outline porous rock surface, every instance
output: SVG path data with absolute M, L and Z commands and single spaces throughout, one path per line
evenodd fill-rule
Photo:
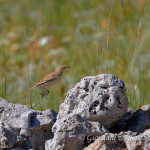
M 127 150 L 127 148 L 125 143 L 122 139 L 121 141 L 119 135 L 110 133 L 105 133 L 105 134 L 99 137 L 97 137 L 97 138 L 93 143 L 88 146 L 83 149 L 85 150 Z
M 130 108 L 128 108 L 128 111 L 114 126 L 108 131 L 112 133 L 106 133 L 99 137 L 95 138 L 95 141 L 91 144 L 84 148 L 84 150 L 94 149 L 95 150 L 109 150 L 113 149 L 122 150 L 126 149 L 131 150 L 149 150 L 150 148 L 150 105 L 144 105 L 146 106 L 142 106 L 139 110 L 135 111 Z
M 128 101 L 126 95 L 124 82 L 112 75 L 103 74 L 97 76 L 85 77 L 70 90 L 69 91 L 65 100 L 60 107 L 58 116 L 56 121 L 56 112 L 51 110 L 43 111 L 36 111 L 19 104 L 13 104 L 3 99 L 0 99 L 0 149 L 21 150 L 33 149 L 38 150 L 110 150 L 114 149 L 115 150 L 150 150 L 150 105 L 145 105 L 136 111 L 128 107 Z
M 132 132 L 130 131 L 126 132 L 122 132 L 118 134 L 109 133 L 105 133 L 105 134 L 101 136 L 91 144 L 84 148 L 84 150 L 113 150 L 111 149 L 120 150 L 149 150 L 150 148 L 150 129 L 146 130 L 143 133 L 139 134 L 136 132 Z
M 101 75 L 86 77 L 84 78 L 79 82 L 70 90 L 69 90 L 66 98 L 64 102 L 60 106 L 59 112 L 57 118 L 60 119 L 64 117 L 68 114 L 80 114 L 80 115 L 88 120 L 93 121 L 97 121 L 104 125 L 105 127 L 109 128 L 111 127 L 126 113 L 128 105 L 128 100 L 126 96 L 126 94 L 125 85 L 123 81 L 110 74 L 101 74 Z
M 66 150 L 76 150 L 83 149 L 84 146 L 89 143 L 86 142 L 86 138 L 89 136 L 100 136 L 109 131 L 102 125 L 98 122 L 91 122 L 89 121 L 77 114 L 74 115 L 68 115 L 62 119 L 57 120 L 52 129 L 52 130 L 54 133 L 54 138 L 50 140 L 46 141 L 45 146 L 46 150 L 57 150 L 61 149 Z
M 19 147 L 21 148 L 28 149 L 32 148 L 38 150 L 44 150 L 45 141 L 49 139 L 53 138 L 53 133 L 51 132 L 51 128 L 54 123 L 55 122 L 57 113 L 55 111 L 51 110 L 50 109 L 42 112 L 43 111 L 36 111 L 31 109 L 26 106 L 18 104 L 13 104 L 1 98 L 0 99 L 0 149 L 15 147 Z

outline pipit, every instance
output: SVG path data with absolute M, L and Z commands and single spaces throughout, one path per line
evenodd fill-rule
M 51 86 L 55 84 L 60 81 L 61 78 L 63 74 L 63 71 L 68 68 L 71 68 L 68 66 L 62 66 L 60 67 L 59 67 L 53 72 L 49 74 L 42 79 L 37 83 L 30 88 L 29 87 L 28 91 L 34 88 L 41 87 L 43 88 L 43 93 L 40 95 L 42 95 L 42 99 L 45 95 L 47 95 L 49 94 L 49 90 L 45 88 Z

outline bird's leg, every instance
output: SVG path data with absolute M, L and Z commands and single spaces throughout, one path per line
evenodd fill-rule
M 48 91 L 44 86 L 43 88 L 45 91 L 46 93 L 46 97 L 49 93 L 49 89 Z
M 42 85 L 43 91 L 41 94 L 42 98 L 41 96 L 42 99 L 46 94 L 46 97 L 49 93 L 49 90 L 48 90 L 43 86 Z
M 41 88 L 43 88 L 43 92 L 41 93 L 41 97 L 42 99 L 45 95 L 44 87 Z

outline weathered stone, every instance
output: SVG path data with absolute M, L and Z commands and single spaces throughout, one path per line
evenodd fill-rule
M 122 131 L 128 131 L 128 125 L 129 121 L 136 111 L 128 107 L 126 114 L 112 127 L 109 129 L 111 133 L 118 133 Z
M 72 115 L 70 114 L 68 115 L 62 119 L 57 120 L 52 129 L 54 133 L 54 138 L 51 140 L 46 141 L 46 142 L 45 146 L 46 150 L 69 150 L 69 149 L 73 150 L 77 150 L 82 149 L 86 144 L 90 144 L 88 143 L 87 138 L 89 136 L 100 136 L 109 131 L 105 129 L 104 126 L 97 122 L 91 122 L 87 120 L 79 115 Z M 89 141 L 89 142 L 93 142 L 94 141 Z
M 51 132 L 51 128 L 54 123 L 56 119 L 57 113 L 52 110 L 40 111 L 36 111 L 31 109 L 26 106 L 18 104 L 13 104 L 5 100 L 0 98 L 0 144 L 0 148 L 10 148 L 14 146 L 17 147 L 17 146 L 21 148 L 30 149 L 32 148 L 38 150 L 44 150 L 45 141 L 49 139 L 53 138 L 53 133 Z
M 65 117 L 66 115 L 71 113 L 75 114 L 79 114 L 83 117 L 91 121 L 98 121 L 106 127 L 109 128 L 115 124 L 126 112 L 127 110 L 128 100 L 126 96 L 126 92 L 124 82 L 112 75 L 108 74 L 100 74 L 102 75 L 87 77 L 83 78 L 80 82 L 75 85 L 75 87 L 70 90 L 69 91 L 65 100 L 65 102 L 60 105 L 60 107 L 58 115 L 58 119 Z
M 145 130 L 150 128 L 150 105 L 146 105 L 140 108 L 140 109 L 136 111 L 132 110 L 131 109 L 127 111 L 127 112 L 122 118 L 122 119 L 117 122 L 115 126 L 109 131 L 114 132 L 129 131 L 141 133 L 145 131 Z
M 25 149 L 18 147 L 14 147 L 16 148 L 10 148 L 10 150 L 25 150 Z M 33 149 L 28 149 L 31 150 Z
M 150 128 L 150 116 L 149 118 L 150 114 L 150 105 L 146 105 L 142 107 L 134 113 L 133 118 L 132 116 L 128 122 L 128 130 L 130 130 L 134 132 L 138 132 L 141 133 L 145 131 L 145 130 Z
M 150 118 L 149 116 L 144 110 L 140 109 L 136 111 L 132 117 L 128 120 L 128 124 L 127 129 L 128 130 L 135 132 L 137 132 L 141 133 L 145 131 L 145 130 L 150 128 Z
M 14 144 L 19 145 L 24 143 L 26 139 L 19 135 L 19 132 L 13 128 L 8 124 L 6 123 L 2 123 L 0 120 L 0 149 L 10 148 L 14 146 Z
M 90 150 L 88 149 L 95 150 L 110 150 L 114 149 L 119 150 L 149 150 L 150 148 L 150 129 L 149 129 L 144 132 L 138 135 L 138 133 L 129 131 L 127 132 L 122 132 L 118 134 L 106 133 L 100 137 L 91 144 L 87 146 L 84 150 Z
M 84 148 L 84 150 L 127 150 L 126 145 L 124 141 L 118 139 L 118 136 L 119 135 L 110 133 L 106 133 L 100 137 L 96 140 L 94 140 L 96 141 L 88 146 L 89 147 Z
M 90 150 L 110 150 L 114 149 L 121 150 L 131 150 L 135 149 L 150 150 L 150 105 L 146 105 L 135 111 L 128 107 L 127 106 L 128 102 L 125 91 L 125 86 L 123 82 L 112 75 L 104 74 L 96 76 L 83 78 L 80 82 L 75 85 L 75 87 L 68 92 L 65 102 L 61 104 L 57 121 L 55 122 L 57 113 L 51 110 L 43 111 L 36 111 L 19 104 L 13 104 L 3 99 L 0 99 L 0 149 L 21 150 L 28 149 L 45 150 Z
M 138 149 L 145 150 L 143 149 L 147 150 L 145 149 L 149 150 L 150 149 L 149 144 L 150 146 L 150 129 L 147 130 L 146 129 L 143 133 L 139 134 L 137 133 L 134 135 L 133 133 L 135 132 L 130 132 L 132 131 L 125 133 L 127 134 L 123 133 L 123 138 L 125 142 L 128 149 L 129 150 Z

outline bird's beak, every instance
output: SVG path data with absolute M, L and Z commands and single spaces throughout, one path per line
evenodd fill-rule
M 66 66 L 65 69 L 70 68 L 70 66 Z

